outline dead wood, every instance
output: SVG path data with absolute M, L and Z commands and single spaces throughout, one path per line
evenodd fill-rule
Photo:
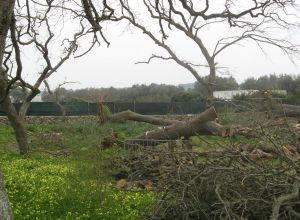
M 283 115 L 287 117 L 300 117 L 300 106 L 284 104 L 274 104 L 276 105 L 272 105 L 272 112 L 278 115 Z
M 290 215 L 298 216 L 299 184 L 296 172 L 299 168 L 299 163 L 291 162 L 288 157 L 276 164 L 266 161 L 268 154 L 258 150 L 256 159 L 254 152 L 246 154 L 239 152 L 232 145 L 218 151 L 200 152 L 182 151 L 180 147 L 171 152 L 166 148 L 155 148 L 141 147 L 137 150 L 132 151 L 125 157 L 121 157 L 113 164 L 120 164 L 120 168 L 124 170 L 117 174 L 116 187 L 126 190 L 137 190 L 131 187 L 139 182 L 138 188 L 163 192 L 155 204 L 155 210 L 146 219 L 227 219 L 250 219 L 285 219 Z M 292 217 L 288 219 L 299 219 Z
M 280 195 L 279 197 L 274 199 L 274 203 L 272 209 L 272 213 L 270 218 L 271 220 L 275 220 L 279 219 L 280 213 L 280 209 L 282 204 L 288 201 L 297 199 L 299 195 L 299 189 L 300 185 L 299 180 L 295 180 L 292 190 L 292 192 L 287 194 Z
M 114 114 L 110 116 L 110 121 L 116 122 L 120 122 L 128 120 L 148 123 L 161 126 L 156 129 L 146 132 L 126 142 L 126 144 L 133 145 L 144 145 L 153 146 L 163 142 L 154 140 L 174 140 L 182 138 L 182 137 L 186 140 L 192 136 L 199 135 L 213 135 L 217 136 L 226 137 L 235 135 L 254 136 L 251 128 L 240 127 L 224 126 L 216 122 L 217 114 L 213 106 L 210 108 L 191 119 L 186 121 L 172 120 L 164 119 L 152 116 L 138 114 L 133 112 L 129 110 Z M 143 140 L 150 140 L 148 141 L 141 141 Z
M 144 122 L 156 125 L 163 125 L 165 126 L 180 122 L 180 121 L 175 120 L 171 120 L 161 119 L 156 117 L 143 115 L 127 110 L 128 111 L 123 111 L 119 113 L 114 114 L 110 116 L 110 120 L 114 122 L 120 122 L 128 120 L 140 122 Z
M 162 127 L 149 131 L 145 132 L 145 133 L 134 138 L 134 139 L 139 140 L 174 140 L 182 138 L 187 139 L 192 136 L 199 134 L 218 133 L 224 133 L 217 130 L 217 128 L 210 125 L 206 125 L 207 122 L 213 121 L 217 118 L 217 114 L 214 108 L 211 107 L 194 118 L 190 120 L 186 121 L 174 121 L 176 122 L 166 127 Z M 155 145 L 158 143 L 154 141 L 152 143 L 147 141 L 146 145 Z M 215 129 L 213 132 L 206 130 L 209 126 Z M 133 139 L 132 142 L 136 142 Z

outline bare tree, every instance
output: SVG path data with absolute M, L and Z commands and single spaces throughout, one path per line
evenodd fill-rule
M 63 40 L 61 55 L 58 55 L 59 59 L 56 57 L 52 58 L 50 46 L 53 43 L 55 34 L 52 30 L 51 19 L 53 20 L 54 14 L 51 3 L 45 6 L 38 4 L 33 6 L 29 3 L 35 4 L 35 1 L 24 1 L 22 6 L 20 2 L 15 8 L 11 15 L 11 22 L 9 28 L 10 32 L 4 52 L 6 58 L 1 62 L 4 67 L 1 87 L 2 91 L 1 101 L 5 111 L 9 118 L 10 122 L 14 128 L 19 147 L 20 153 L 27 153 L 28 149 L 28 145 L 25 131 L 23 125 L 23 121 L 25 117 L 31 101 L 39 92 L 39 88 L 45 78 L 49 78 L 71 55 L 77 49 L 77 40 L 84 32 L 83 24 L 81 30 L 74 34 L 72 38 L 67 38 Z M 23 56 L 24 52 L 29 49 L 37 51 L 38 57 L 43 60 L 37 64 L 42 66 L 42 68 L 37 74 L 35 82 L 31 83 L 24 80 Z M 28 88 L 29 92 L 24 100 L 18 113 L 17 112 L 9 97 L 9 91 L 13 88 L 17 88 L 19 87 Z M 55 44 L 51 46 L 54 48 Z
M 76 1 L 48 1 L 44 2 L 32 0 L 26 0 L 14 5 L 14 1 L 5 1 L 10 3 L 10 13 L 6 12 L 0 15 L 0 18 L 6 19 L 3 23 L 2 29 L 4 34 L 1 34 L 1 60 L 2 67 L 0 81 L 0 101 L 14 129 L 20 152 L 21 153 L 28 153 L 28 145 L 26 135 L 23 124 L 28 109 L 33 98 L 40 93 L 39 89 L 43 82 L 59 69 L 72 55 L 76 58 L 84 55 L 90 51 L 96 44 L 100 44 L 100 40 L 97 34 L 99 31 L 103 40 L 108 44 L 108 42 L 102 33 L 100 25 L 96 28 L 90 21 L 90 12 L 85 5 L 76 4 Z M 41 68 L 35 73 L 29 73 L 33 76 L 36 76 L 36 80 L 26 81 L 24 76 L 27 70 L 24 66 L 24 55 L 28 50 L 37 57 L 36 69 Z M 17 112 L 9 97 L 10 90 L 18 87 L 27 88 L 29 92 L 21 106 L 19 112 Z M 79 49 L 80 40 L 92 36 L 91 47 Z M 96 17 L 98 24 L 103 20 L 107 20 L 106 17 L 101 18 Z M 5 41 L 8 34 L 7 41 Z
M 121 11 L 115 13 L 120 19 L 124 19 L 128 21 L 135 27 L 140 30 L 145 34 L 157 45 L 162 48 L 167 52 L 168 56 L 157 55 L 153 55 L 145 62 L 138 63 L 150 63 L 152 59 L 172 60 L 190 72 L 196 78 L 198 82 L 204 85 L 208 92 L 208 100 L 212 99 L 216 75 L 218 68 L 217 58 L 222 52 L 231 47 L 250 40 L 254 41 L 263 51 L 265 45 L 271 45 L 280 49 L 289 56 L 299 52 L 299 48 L 290 41 L 287 40 L 279 34 L 280 30 L 287 30 L 296 25 L 298 18 L 295 14 L 292 14 L 297 8 L 294 0 L 271 1 L 267 0 L 236 1 L 230 0 L 217 1 L 204 0 L 206 1 L 180 0 L 143 0 L 142 3 L 133 1 L 119 0 L 121 7 Z M 169 37 L 179 33 L 183 34 L 187 42 L 189 41 L 193 43 L 202 56 L 196 63 L 184 60 L 170 42 Z M 207 33 L 207 28 L 213 29 L 217 29 L 221 26 L 227 28 L 229 33 L 221 32 L 225 29 L 220 29 L 221 33 L 221 37 L 215 41 L 212 39 L 205 39 Z M 206 81 L 199 76 L 202 74 L 199 67 L 207 67 L 209 74 Z M 274 34 L 275 29 L 278 35 Z
M 61 83 L 53 90 L 52 91 L 47 80 L 44 80 L 44 83 L 47 91 L 54 99 L 55 103 L 59 106 L 61 113 L 62 116 L 66 116 L 66 108 L 64 104 L 62 104 L 62 97 L 61 91 L 64 85 L 74 83 L 78 83 L 76 82 L 70 82 L 66 81 L 62 83 Z

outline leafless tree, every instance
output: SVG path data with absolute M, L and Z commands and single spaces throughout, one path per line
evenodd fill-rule
M 71 56 L 77 58 L 82 56 L 89 52 L 96 44 L 100 44 L 102 38 L 106 44 L 109 44 L 102 32 L 101 27 L 99 23 L 108 19 L 107 17 L 94 17 L 98 24 L 97 28 L 90 20 L 92 6 L 86 6 L 89 1 L 82 0 L 82 5 L 75 1 L 45 1 L 25 0 L 20 2 L 19 0 L 15 6 L 15 1 L 4 1 L 3 6 L 8 7 L 11 11 L 6 14 L 0 14 L 0 19 L 4 19 L 2 27 L 4 34 L 1 34 L 1 54 L 0 59 L 2 65 L 0 81 L 0 100 L 12 126 L 14 128 L 20 152 L 23 153 L 28 153 L 28 145 L 26 135 L 23 124 L 27 111 L 33 98 L 40 93 L 39 89 L 43 82 L 59 69 Z M 9 97 L 10 90 L 17 87 L 28 88 L 29 92 L 18 113 Z M 34 80 L 29 81 L 24 78 L 27 70 L 24 66 L 24 61 L 27 51 L 37 57 L 37 62 L 34 69 L 38 69 L 36 73 L 29 72 L 31 76 L 37 76 Z M 80 48 L 80 40 L 92 37 L 91 47 L 85 48 Z
M 296 15 L 297 6 L 294 0 L 271 1 L 267 0 L 251 0 L 247 1 L 241 0 L 235 1 L 231 0 L 215 1 L 207 0 L 203 1 L 183 0 L 145 0 L 137 2 L 135 1 L 119 0 L 121 7 L 121 12 L 115 11 L 115 15 L 130 22 L 133 26 L 140 30 L 150 38 L 155 44 L 164 49 L 168 56 L 156 55 L 152 55 L 147 61 L 139 63 L 150 63 L 152 59 L 172 60 L 190 72 L 197 80 L 197 81 L 205 86 L 208 92 L 208 100 L 213 99 L 214 82 L 218 67 L 217 56 L 230 47 L 249 41 L 254 41 L 263 51 L 266 45 L 270 45 L 280 49 L 289 56 L 299 52 L 299 47 L 288 40 L 280 34 L 280 30 L 287 30 L 298 25 L 299 18 Z M 173 48 L 174 45 L 170 44 L 169 36 L 180 33 L 185 37 L 187 42 L 192 42 L 195 46 L 202 56 L 196 63 L 184 60 L 180 55 L 179 51 Z M 214 41 L 213 39 L 206 39 L 208 29 L 217 29 L 222 26 L 220 38 Z M 201 76 L 200 66 L 208 68 L 209 77 L 205 81 Z M 227 27 L 228 33 L 223 32 Z
M 65 105 L 61 103 L 61 98 L 62 100 L 61 94 L 62 96 L 61 91 L 64 85 L 74 83 L 78 83 L 76 82 L 70 82 L 66 81 L 62 83 L 61 83 L 53 90 L 52 91 L 49 84 L 46 79 L 45 81 L 44 79 L 44 83 L 47 91 L 54 99 L 55 103 L 59 106 L 61 113 L 62 116 L 66 116 L 66 109 Z
M 10 0 L 1 0 L 0 5 L 0 102 L 14 130 L 20 153 L 24 154 L 28 152 L 28 146 L 26 134 L 23 123 L 24 118 L 31 101 L 39 92 L 39 88 L 44 80 L 48 78 L 60 68 L 65 61 L 74 53 L 78 50 L 78 40 L 83 37 L 92 35 L 93 40 L 91 46 L 86 50 L 80 53 L 77 57 L 85 55 L 96 43 L 100 43 L 94 29 L 97 28 L 97 33 L 100 32 L 103 40 L 108 43 L 102 32 L 99 23 L 97 27 L 86 25 L 88 22 L 83 23 L 87 19 L 89 22 L 90 12 L 90 7 L 79 4 L 75 1 L 48 1 L 24 0 L 20 1 Z M 34 82 L 28 82 L 24 79 L 23 56 L 28 51 L 37 52 L 40 56 L 40 61 L 36 66 L 42 66 L 37 78 Z M 0 219 L 7 220 L 12 220 L 13 216 L 7 194 L 6 195 L 3 179 L 0 171 Z M 61 46 L 58 46 L 56 37 L 59 37 L 61 33 L 54 29 L 57 24 L 63 27 L 67 14 L 71 20 L 77 20 L 79 28 L 61 40 Z M 18 114 L 9 96 L 10 90 L 19 87 L 26 88 L 30 90 Z M 101 20 L 107 20 L 108 18 L 96 17 L 98 24 Z M 60 55 L 52 55 L 57 54 L 57 50 L 51 50 L 60 47 Z M 81 3 L 87 3 L 90 1 L 84 0 Z

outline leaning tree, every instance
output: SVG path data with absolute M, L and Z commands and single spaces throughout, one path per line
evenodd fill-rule
M 218 65 L 218 58 L 222 52 L 233 46 L 254 41 L 260 49 L 264 50 L 266 45 L 270 45 L 278 48 L 288 55 L 291 55 L 299 52 L 298 47 L 281 33 L 297 26 L 298 21 L 296 4 L 294 0 L 283 0 L 279 1 L 273 0 L 226 0 L 218 1 L 204 0 L 200 1 L 188 0 L 148 0 L 138 1 L 119 0 L 120 11 L 116 10 L 115 13 L 120 19 L 129 21 L 135 27 L 150 38 L 153 42 L 165 51 L 167 55 L 153 55 L 146 61 L 141 63 L 149 63 L 153 59 L 172 60 L 190 72 L 208 91 L 208 100 L 213 99 L 213 94 L 216 74 L 221 66 Z M 195 52 L 199 54 L 196 62 L 191 60 L 187 61 L 176 48 L 176 44 L 189 44 L 194 45 Z M 208 77 L 205 79 L 202 78 L 204 71 L 208 71 Z M 177 36 L 181 36 L 180 43 L 173 38 Z M 209 33 L 213 32 L 215 36 Z M 191 54 L 188 59 L 192 58 Z

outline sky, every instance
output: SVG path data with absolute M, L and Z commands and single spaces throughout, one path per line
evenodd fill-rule
M 80 58 L 71 58 L 48 80 L 52 88 L 65 81 L 75 82 L 64 87 L 76 89 L 91 87 L 129 87 L 135 84 L 149 84 L 153 83 L 162 84 L 170 84 L 175 85 L 196 82 L 192 74 L 173 61 L 158 60 L 154 60 L 149 64 L 134 64 L 139 61 L 146 61 L 152 54 L 167 55 L 164 50 L 155 45 L 146 35 L 135 29 L 127 30 L 125 23 L 119 24 L 111 24 L 104 27 L 104 32 L 111 44 L 108 48 L 104 43 L 100 46 L 94 47 L 92 51 Z M 255 43 L 251 42 L 246 42 L 242 45 L 238 45 L 230 48 L 220 55 L 217 59 L 219 66 L 226 67 L 225 71 L 227 76 L 233 76 L 239 83 L 250 77 L 259 77 L 266 74 L 300 74 L 300 61 L 296 59 L 292 62 L 283 52 L 276 48 L 267 46 L 263 53 Z M 172 47 L 186 60 L 190 59 L 194 62 L 203 62 L 202 55 L 195 49 L 195 45 L 180 34 L 176 34 L 169 40 Z M 204 33 L 205 41 L 209 43 L 215 40 L 216 36 L 230 31 L 226 28 L 208 29 Z M 206 68 L 198 68 L 199 75 L 204 76 L 208 73 Z M 299 32 L 295 32 L 289 35 L 292 39 L 296 39 L 300 36 Z M 32 62 L 31 55 L 27 55 L 29 66 L 32 66 Z M 81 46 L 83 47 L 91 40 L 85 40 Z M 27 78 L 30 80 L 31 77 L 29 73 Z M 222 72 L 218 76 L 224 76 Z M 29 72 L 33 71 L 28 67 Z

